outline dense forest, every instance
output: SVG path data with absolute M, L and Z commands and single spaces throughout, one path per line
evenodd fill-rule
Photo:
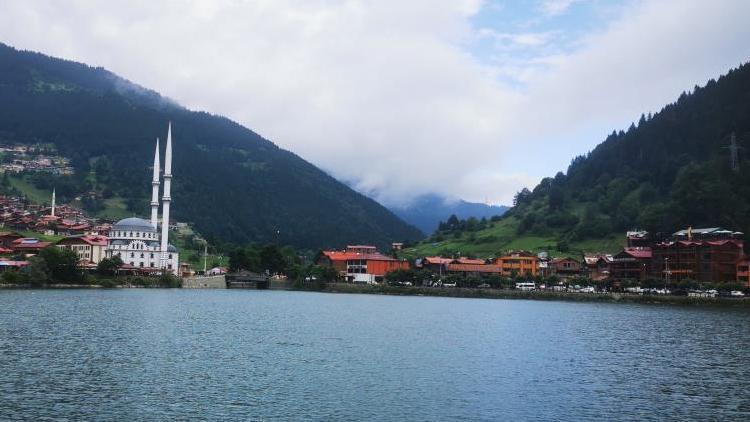
M 685 92 L 655 115 L 644 115 L 626 130 L 612 133 L 590 153 L 574 158 L 566 172 L 544 179 L 532 190 L 524 189 L 516 195 L 513 208 L 505 215 L 519 219 L 518 235 L 556 234 L 560 239 L 573 241 L 606 236 L 638 227 L 655 233 L 669 233 L 688 226 L 720 226 L 745 232 L 750 230 L 750 96 L 750 65 L 746 64 L 701 87 L 697 86 L 689 93 Z M 736 159 L 732 158 L 732 135 L 738 145 Z
M 350 243 L 364 242 L 385 245 L 392 241 L 417 239 L 422 234 L 376 202 L 354 191 L 296 155 L 279 147 L 248 129 L 223 117 L 188 110 L 157 94 L 129 82 L 103 69 L 0 45 L 0 143 L 54 144 L 59 152 L 70 159 L 77 175 L 63 180 L 37 180 L 35 184 L 55 184 L 62 196 L 72 196 L 78 188 L 94 192 L 86 207 L 97 210 L 96 198 L 121 197 L 134 214 L 147 215 L 150 190 L 150 173 L 155 137 L 166 138 L 167 121 L 172 121 L 174 141 L 173 215 L 176 220 L 190 222 L 213 243 L 282 243 L 304 248 L 338 247 Z

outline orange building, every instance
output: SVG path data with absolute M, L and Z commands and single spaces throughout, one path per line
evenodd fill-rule
M 505 255 L 495 259 L 495 264 L 501 268 L 502 275 L 507 276 L 511 276 L 512 274 L 536 276 L 538 273 L 538 257 L 532 253 L 524 251 L 511 251 Z
M 396 259 L 382 254 L 373 246 L 354 245 L 356 246 L 347 246 L 346 250 L 342 251 L 322 251 L 316 259 L 317 265 L 327 265 L 332 267 L 338 271 L 340 276 L 344 277 L 348 281 L 366 283 L 370 284 L 382 282 L 385 274 L 391 271 L 410 268 L 409 261 Z

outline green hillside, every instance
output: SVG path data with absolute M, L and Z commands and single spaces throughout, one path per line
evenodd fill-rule
M 511 216 L 495 222 L 489 222 L 486 229 L 474 231 L 460 231 L 454 232 L 448 231 L 430 236 L 428 239 L 404 250 L 404 255 L 412 258 L 435 255 L 450 256 L 466 256 L 484 258 L 490 258 L 509 250 L 547 251 L 553 256 L 559 256 L 587 251 L 595 252 L 612 253 L 623 247 L 624 238 L 623 234 L 614 234 L 608 237 L 587 239 L 563 243 L 557 235 L 518 235 L 519 219 Z
M 421 233 L 372 200 L 354 191 L 296 155 L 279 147 L 250 130 L 220 116 L 188 110 L 157 94 L 127 81 L 103 69 L 20 50 L 0 44 L 0 140 L 5 143 L 27 144 L 52 143 L 60 155 L 68 158 L 76 174 L 33 185 L 45 192 L 37 192 L 23 187 L 29 194 L 42 195 L 54 185 L 60 198 L 70 200 L 84 192 L 96 192 L 84 205 L 92 214 L 116 216 L 148 214 L 152 158 L 155 138 L 166 139 L 167 122 L 172 121 L 174 139 L 173 174 L 173 215 L 175 219 L 191 223 L 213 244 L 278 242 L 304 248 L 338 247 L 350 243 L 372 243 L 382 246 L 394 241 L 421 238 Z
M 479 230 L 462 229 L 457 223 L 443 225 L 444 230 L 435 233 L 427 240 L 405 251 L 411 255 L 423 255 L 443 252 L 482 255 L 510 249 L 547 250 L 556 255 L 582 250 L 612 252 L 623 246 L 625 231 L 639 227 L 661 237 L 687 226 L 719 226 L 750 233 L 750 71 L 750 65 L 745 64 L 723 76 L 680 96 L 678 100 L 654 115 L 644 115 L 626 130 L 614 132 L 591 152 L 573 159 L 567 171 L 544 179 L 532 190 L 524 189 L 516 195 L 513 207 L 500 219 Z M 733 159 L 730 147 L 733 137 L 739 154 Z

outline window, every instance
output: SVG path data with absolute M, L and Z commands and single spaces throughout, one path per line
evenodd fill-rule
M 154 258 L 154 254 L 152 252 L 150 255 L 151 260 L 152 259 Z
M 136 237 L 140 237 L 140 233 L 138 232 L 136 232 Z
M 144 254 L 142 252 L 140 255 L 140 258 L 144 258 Z
M 134 257 L 134 253 L 131 252 L 130 255 L 131 259 L 132 258 Z
M 141 268 L 145 265 L 144 264 L 143 262 L 140 262 L 139 265 Z
M 150 264 L 151 269 L 152 268 L 154 268 L 154 264 L 152 261 Z
M 172 270 L 170 269 L 172 269 L 172 264 L 168 264 L 168 269 Z
M 172 259 L 172 254 L 169 254 L 168 257 L 168 259 Z

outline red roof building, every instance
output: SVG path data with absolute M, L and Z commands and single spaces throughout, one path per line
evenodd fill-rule
M 750 257 L 744 255 L 736 262 L 736 281 L 743 284 L 746 288 L 750 288 Z
M 323 251 L 316 259 L 317 265 L 327 265 L 332 267 L 337 270 L 342 277 L 351 282 L 378 283 L 383 281 L 384 275 L 388 272 L 400 269 L 407 269 L 410 267 L 408 261 L 396 259 L 382 254 L 373 246 L 359 245 L 349 246 L 343 251 Z
M 721 240 L 681 240 L 654 244 L 653 253 L 652 277 L 662 279 L 669 277 L 672 282 L 686 279 L 709 282 L 733 282 L 737 280 L 737 263 L 743 256 L 744 242 L 740 239 L 725 239 Z
M 29 264 L 28 261 L 16 261 L 4 260 L 0 260 L 0 271 L 6 271 L 10 269 L 17 270 L 26 266 Z
M 80 235 L 78 236 L 70 236 L 60 240 L 56 245 L 61 248 L 73 250 L 78 256 L 81 261 L 88 261 L 94 264 L 97 264 L 106 257 L 106 248 L 108 244 L 108 238 L 104 236 L 92 235 Z
M 47 242 L 41 241 L 36 238 L 19 238 L 12 242 L 12 248 L 14 252 L 21 253 L 28 253 L 35 254 L 47 247 L 51 245 L 51 242 Z
M 467 275 L 499 275 L 502 273 L 502 269 L 499 265 L 485 264 L 486 263 L 478 264 L 452 263 L 447 265 L 446 269 L 448 273 Z
M 635 280 L 643 280 L 647 278 L 650 273 L 652 256 L 652 249 L 648 247 L 626 247 L 623 251 L 613 256 L 610 265 L 610 276 L 614 281 Z
M 572 278 L 581 276 L 582 274 L 583 267 L 581 262 L 571 257 L 561 257 L 552 259 L 549 263 L 552 271 L 551 272 L 562 280 L 567 280 Z

